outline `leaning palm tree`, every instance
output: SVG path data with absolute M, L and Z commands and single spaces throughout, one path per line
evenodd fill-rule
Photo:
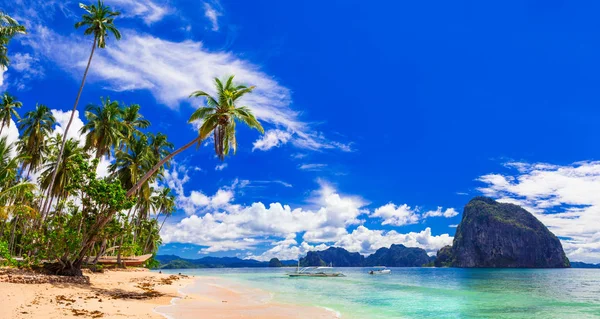
M 13 96 L 8 93 L 4 93 L 2 96 L 2 100 L 0 103 L 0 136 L 5 126 L 9 128 L 10 126 L 11 120 L 13 116 L 20 120 L 19 113 L 15 110 L 21 107 L 22 103 L 16 100 L 14 96 Z
M 121 119 L 122 111 L 119 105 L 116 101 L 111 101 L 110 98 L 101 99 L 101 105 L 90 104 L 86 108 L 85 116 L 88 121 L 81 129 L 81 134 L 86 134 L 85 149 L 87 150 L 94 149 L 97 160 L 103 156 L 109 154 L 112 147 L 118 145 L 123 138 L 122 132 L 124 131 L 123 124 Z
M 75 24 L 75 28 L 85 27 L 84 35 L 93 35 L 94 39 L 91 51 L 78 93 L 68 122 L 63 134 L 67 136 L 74 117 L 91 62 L 96 47 L 105 49 L 107 36 L 111 33 L 117 41 L 121 38 L 121 34 L 114 24 L 114 19 L 121 12 L 111 11 L 110 7 L 104 5 L 103 1 L 98 0 L 97 6 L 93 4 L 89 5 L 80 4 L 80 7 L 88 13 L 82 16 L 82 20 Z M 67 139 L 65 137 L 58 153 L 57 162 L 61 161 L 63 156 L 65 145 Z M 50 181 L 50 189 L 52 189 L 56 176 L 54 175 Z
M 215 82 L 218 94 L 218 99 L 214 98 L 204 91 L 195 91 L 189 97 L 206 97 L 208 106 L 199 108 L 190 116 L 189 123 L 201 120 L 203 121 L 197 137 L 188 143 L 162 159 L 150 170 L 127 192 L 127 196 L 133 195 L 140 187 L 144 183 L 161 167 L 173 157 L 195 144 L 199 147 L 202 141 L 212 133 L 214 134 L 215 153 L 222 161 L 225 155 L 228 155 L 231 148 L 235 154 L 237 146 L 235 133 L 236 121 L 241 121 L 250 127 L 258 130 L 264 134 L 264 129 L 247 106 L 236 107 L 236 102 L 244 95 L 251 92 L 255 87 L 253 86 L 249 87 L 242 85 L 234 85 L 233 80 L 234 76 L 230 76 L 227 80 L 225 85 L 216 77 Z
M 52 133 L 52 129 L 56 121 L 49 108 L 42 104 L 38 104 L 35 110 L 27 112 L 23 118 L 19 122 L 19 127 L 23 133 L 21 141 L 19 143 L 19 153 L 28 155 L 27 159 L 23 161 L 23 169 L 28 168 L 27 177 L 32 170 L 37 170 L 40 166 L 47 152 L 46 141 L 48 136 Z
M 12 18 L 4 12 L 0 11 L 0 69 L 8 67 L 10 61 L 8 57 L 8 51 L 7 47 L 10 40 L 17 34 L 26 32 L 25 27 L 19 24 L 16 20 Z

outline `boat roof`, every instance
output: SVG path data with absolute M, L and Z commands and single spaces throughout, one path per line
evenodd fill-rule
M 385 266 L 374 266 L 371 268 L 388 268 Z

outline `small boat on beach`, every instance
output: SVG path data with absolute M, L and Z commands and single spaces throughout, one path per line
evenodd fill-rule
M 152 257 L 152 254 L 148 254 L 144 255 L 138 256 L 121 257 L 121 262 L 126 266 L 139 266 L 146 262 L 146 261 Z M 118 256 L 103 256 L 98 259 L 97 263 L 104 265 L 116 265 L 118 260 Z M 95 257 L 89 257 L 88 260 L 90 261 L 94 260 Z
M 371 270 L 367 273 L 369 274 L 372 275 L 378 275 L 391 274 L 391 270 L 386 268 L 385 266 L 377 266 L 372 268 L 375 268 Z

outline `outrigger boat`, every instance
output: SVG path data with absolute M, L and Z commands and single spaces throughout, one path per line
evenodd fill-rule
M 385 266 L 377 266 L 372 268 L 375 268 L 367 273 L 371 275 L 376 275 L 391 274 L 391 270 L 386 268 Z
M 152 253 L 139 256 L 121 256 L 121 263 L 126 266 L 139 266 L 143 264 L 152 257 Z M 108 256 L 108 254 L 114 251 L 120 247 L 116 246 L 108 249 L 97 259 L 97 264 L 106 265 L 118 265 L 118 256 Z M 85 261 L 86 263 L 91 264 L 96 258 L 96 256 L 88 256 Z
M 300 268 L 298 263 L 298 266 L 296 272 L 288 273 L 286 274 L 290 277 L 345 277 L 344 273 L 339 272 L 335 272 L 329 271 L 334 268 L 330 266 L 328 267 L 323 266 L 315 267 L 306 267 Z

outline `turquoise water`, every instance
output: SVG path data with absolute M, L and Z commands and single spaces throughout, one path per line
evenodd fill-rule
M 339 268 L 348 276 L 341 278 L 288 278 L 284 272 L 295 270 L 288 268 L 262 268 L 258 269 L 219 269 L 175 270 L 169 272 L 226 278 L 230 282 L 262 289 L 271 292 L 275 301 L 279 302 L 318 306 L 332 309 L 341 314 L 342 318 L 378 319 L 383 318 L 485 318 L 503 319 L 530 318 L 578 318 L 600 318 L 600 269 L 502 269 L 402 268 L 392 268 L 392 275 L 371 276 L 367 274 L 368 268 Z

